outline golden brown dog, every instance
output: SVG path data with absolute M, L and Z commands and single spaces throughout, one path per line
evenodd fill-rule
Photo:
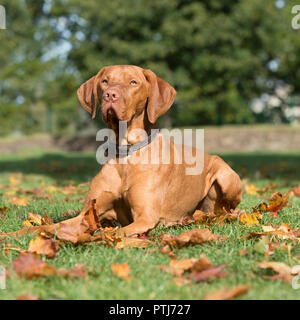
M 228 210 L 237 206 L 241 202 L 242 186 L 239 176 L 218 156 L 210 156 L 191 147 L 185 147 L 175 144 L 159 133 L 152 141 L 141 148 L 125 156 L 126 163 L 119 163 L 121 158 L 117 154 L 116 159 L 109 159 L 102 167 L 100 171 L 92 181 L 81 213 L 76 217 L 63 222 L 79 228 L 84 221 L 84 214 L 93 206 L 100 220 L 116 220 L 123 226 L 120 230 L 123 234 L 130 236 L 143 233 L 155 227 L 162 220 L 167 224 L 193 214 L 196 208 L 208 212 L 216 212 L 221 209 Z M 174 100 L 176 93 L 174 88 L 151 71 L 135 66 L 124 65 L 104 67 L 93 77 L 80 86 L 77 93 L 82 106 L 95 118 L 97 109 L 97 102 L 100 101 L 102 117 L 107 126 L 113 130 L 123 145 L 135 145 L 140 141 L 144 141 L 154 128 L 156 120 L 170 108 Z M 202 169 L 198 174 L 187 174 L 187 169 L 193 166 L 185 160 L 180 163 L 177 159 L 183 159 L 183 153 L 189 151 L 194 155 L 201 157 Z M 162 152 L 169 148 L 170 163 L 165 163 L 162 158 Z M 119 128 L 119 121 L 127 123 L 127 130 L 121 135 Z M 54 226 L 43 226 L 44 230 L 53 231 Z M 41 227 L 35 227 L 29 232 L 41 231 Z M 151 161 L 151 156 L 159 160 L 155 162 Z
M 178 164 L 173 160 L 183 151 L 175 144 L 167 140 L 159 133 L 150 144 L 128 156 L 128 158 L 138 157 L 134 163 L 121 164 L 114 161 L 109 161 L 104 165 L 99 173 L 92 181 L 82 212 L 86 212 L 94 198 L 96 202 L 96 209 L 99 214 L 100 219 L 116 219 L 123 226 L 121 230 L 127 235 L 139 234 L 154 228 L 162 219 L 166 223 L 173 222 L 193 213 L 197 208 L 207 212 L 216 211 L 222 208 L 228 209 L 235 208 L 241 200 L 242 186 L 239 176 L 219 157 L 204 154 L 204 165 L 201 173 L 194 175 L 186 175 L 186 168 L 191 166 L 185 162 Z M 170 108 L 174 100 L 176 93 L 174 88 L 151 71 L 135 66 L 106 66 L 95 76 L 83 84 L 78 90 L 78 97 L 84 108 L 95 118 L 96 114 L 97 100 L 101 105 L 102 117 L 107 126 L 115 131 L 117 137 L 125 144 L 134 144 L 146 138 L 132 133 L 139 129 L 145 130 L 146 135 L 150 135 L 150 130 L 154 128 L 156 120 Z M 159 163 L 144 164 L 144 160 L 151 155 L 160 153 L 162 147 L 170 147 L 170 164 L 163 164 L 159 155 Z M 124 135 L 120 138 L 118 129 L 119 121 L 127 121 L 127 130 Z

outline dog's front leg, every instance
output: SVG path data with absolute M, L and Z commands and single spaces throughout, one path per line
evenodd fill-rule
M 145 190 L 145 188 L 136 188 L 131 189 L 131 196 L 129 196 L 129 204 L 130 204 L 133 221 L 132 223 L 120 229 L 120 233 L 124 234 L 127 236 L 132 236 L 144 233 L 152 229 L 159 223 L 161 214 L 161 210 L 163 202 L 163 195 L 158 192 L 153 192 L 153 190 Z

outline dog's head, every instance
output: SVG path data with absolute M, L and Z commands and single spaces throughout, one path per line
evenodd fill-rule
M 102 120 L 111 128 L 120 121 L 129 121 L 138 116 L 147 108 L 147 116 L 149 121 L 154 124 L 159 116 L 165 113 L 171 106 L 175 98 L 176 92 L 174 88 L 165 81 L 158 77 L 150 70 L 146 70 L 137 66 L 127 65 L 116 65 L 102 68 L 96 75 L 81 85 L 77 92 L 79 100 L 84 108 L 91 114 L 93 119 L 95 119 L 98 99 L 101 105 Z

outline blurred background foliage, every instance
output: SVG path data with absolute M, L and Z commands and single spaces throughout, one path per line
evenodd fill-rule
M 91 124 L 88 114 L 79 106 L 76 91 L 80 84 L 97 73 L 102 66 L 114 64 L 132 64 L 151 69 L 175 87 L 178 93 L 175 104 L 161 121 L 160 126 L 186 126 L 236 124 L 295 122 L 299 119 L 300 67 L 300 30 L 293 30 L 291 26 L 292 15 L 291 10 L 297 1 L 269 0 L 234 1 L 230 0 L 88 0 L 5 0 L 0 3 L 6 8 L 7 30 L 0 30 L 0 135 L 46 132 L 54 134 L 72 134 L 79 131 L 84 132 Z M 101 126 L 101 120 L 92 125 Z

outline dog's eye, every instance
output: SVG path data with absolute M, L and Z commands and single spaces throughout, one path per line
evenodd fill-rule
M 103 81 L 102 79 L 102 83 L 108 84 L 108 80 L 104 79 Z
M 136 85 L 137 83 L 135 80 L 131 80 L 130 83 L 130 85 Z

